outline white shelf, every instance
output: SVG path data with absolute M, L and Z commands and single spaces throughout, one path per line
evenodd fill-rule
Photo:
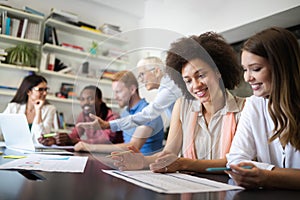
M 74 104 L 78 105 L 80 104 L 79 100 L 75 99 L 69 99 L 59 98 L 52 95 L 47 95 L 47 100 L 57 102 L 70 104 Z M 13 97 L 15 95 L 16 91 L 14 90 L 4 89 L 0 89 L 0 95 L 9 96 Z M 115 104 L 107 104 L 109 107 L 114 108 L 119 108 L 119 106 Z
M 1 6 L 0 4 L 0 11 L 2 10 L 6 10 L 10 15 L 14 15 L 19 17 L 22 18 L 27 18 L 33 21 L 37 21 L 38 22 L 43 20 L 44 18 L 45 17 L 29 13 L 22 10 L 19 10 L 15 8 L 10 8 L 5 6 Z
M 90 38 L 90 39 L 101 40 L 101 41 L 115 44 L 122 45 L 126 44 L 127 42 L 126 40 L 119 38 L 115 36 L 107 35 L 108 34 L 99 33 L 88 30 L 78 27 L 74 25 L 69 24 L 53 19 L 50 18 L 46 20 L 45 25 L 48 25 L 56 28 L 62 31 L 72 34 L 81 35 L 79 36 Z
M 12 65 L 13 64 L 0 63 L 0 67 L 2 68 L 15 69 L 27 71 L 33 71 L 37 72 L 38 70 L 38 68 L 26 66 Z
M 91 54 L 87 52 L 78 51 L 70 49 L 63 47 L 47 43 L 43 45 L 42 49 L 45 51 L 61 54 L 69 56 L 74 56 L 78 58 L 89 59 L 97 60 L 102 61 L 110 62 L 116 64 L 128 64 L 128 62 L 120 60 L 114 59 L 116 58 L 101 56 L 96 56 Z
M 22 43 L 27 44 L 37 45 L 41 45 L 41 41 L 36 40 L 32 40 L 23 38 L 15 37 L 8 35 L 0 34 L 0 39 L 1 43 L 4 42 L 8 42 L 15 45 Z
M 107 85 L 111 85 L 111 81 L 107 80 L 98 79 L 94 78 L 83 77 L 70 74 L 65 74 L 53 71 L 47 70 L 40 70 L 41 73 L 54 76 L 70 79 L 74 80 L 78 80 L 90 82 L 95 83 L 99 83 Z
M 16 92 L 16 90 L 2 89 L 0 89 L 0 95 L 9 96 L 14 96 Z

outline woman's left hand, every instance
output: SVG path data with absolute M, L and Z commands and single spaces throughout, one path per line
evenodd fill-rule
M 178 156 L 173 153 L 165 151 L 164 151 L 160 153 L 157 159 L 156 159 L 154 163 L 150 164 L 150 170 L 154 171 L 152 172 L 164 173 L 171 172 L 175 172 L 179 170 L 179 163 L 177 162 L 179 158 L 178 157 Z
M 34 107 L 36 111 L 39 110 L 41 110 L 42 106 L 43 106 L 45 101 L 40 99 L 36 100 L 34 103 Z
M 253 163 L 247 162 L 243 162 L 236 165 L 230 165 L 231 171 L 224 171 L 228 174 L 231 175 L 231 176 L 237 185 L 250 189 L 252 188 L 256 188 L 263 187 L 265 180 L 266 182 L 267 176 L 267 170 L 260 169 L 256 167 Z M 246 169 L 241 167 L 244 166 L 252 166 L 252 169 Z

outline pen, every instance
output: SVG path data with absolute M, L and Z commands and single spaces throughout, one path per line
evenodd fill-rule
M 131 150 L 127 150 L 129 151 L 124 151 L 116 153 L 117 154 L 107 155 L 106 158 L 110 158 L 114 156 L 117 156 L 129 153 L 134 152 Z
M 26 156 L 16 155 L 5 155 L 7 156 L 3 156 L 3 158 L 10 159 L 15 159 L 26 158 Z
M 209 172 L 224 171 L 231 171 L 232 169 L 231 168 L 221 167 L 217 167 L 215 168 L 208 168 L 205 170 Z M 242 166 L 242 168 L 247 169 L 252 169 L 252 166 Z
M 52 137 L 56 135 L 56 133 L 50 133 L 48 134 L 43 134 L 44 139 L 45 138 Z

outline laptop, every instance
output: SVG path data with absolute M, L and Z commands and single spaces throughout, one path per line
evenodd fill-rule
M 32 134 L 30 131 L 25 114 L 6 114 L 0 113 L 0 126 L 4 139 L 7 148 L 12 150 L 16 150 L 20 151 L 24 153 L 33 153 L 56 154 L 67 154 L 72 155 L 73 153 L 69 151 L 67 151 L 63 149 L 58 149 L 45 146 L 41 144 L 35 144 L 32 139 Z

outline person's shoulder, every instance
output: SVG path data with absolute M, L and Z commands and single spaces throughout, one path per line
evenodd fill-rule
M 11 102 L 7 104 L 7 108 L 11 109 L 16 108 L 18 109 L 19 108 L 23 105 L 25 106 L 25 104 L 20 104 L 15 102 Z
M 266 108 L 268 104 L 268 100 L 267 99 L 262 97 L 258 97 L 254 95 L 251 96 L 246 98 L 245 105 L 245 107 L 247 107 L 251 110 L 258 110 L 256 111 L 262 110 Z
M 143 98 L 139 101 L 138 105 L 139 103 L 139 106 L 145 107 L 149 105 L 149 104 L 145 98 Z
M 255 104 L 256 103 L 263 103 L 267 102 L 267 99 L 262 97 L 258 97 L 254 95 L 253 95 L 251 96 L 250 96 L 246 98 L 246 103 L 248 101 Z

